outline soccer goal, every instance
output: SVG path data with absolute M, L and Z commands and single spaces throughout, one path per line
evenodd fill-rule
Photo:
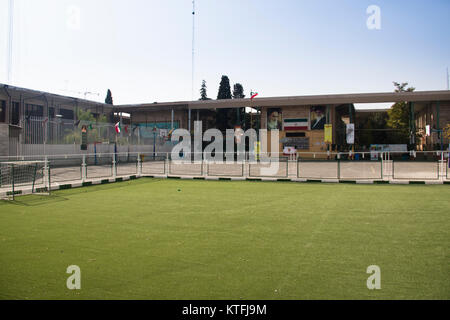
M 50 168 L 45 161 L 13 161 L 11 162 L 0 162 L 0 198 L 7 200 L 14 200 L 16 196 L 21 195 L 29 194 L 50 195 Z

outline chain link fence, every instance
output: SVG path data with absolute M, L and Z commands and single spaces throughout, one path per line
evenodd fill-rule
M 121 124 L 120 129 L 120 133 L 116 132 L 116 124 L 102 121 L 89 121 L 58 118 L 48 118 L 32 116 L 28 116 L 21 120 L 23 129 L 21 134 L 12 132 L 10 142 L 10 155 L 17 157 L 43 155 L 75 155 L 81 153 L 82 135 L 82 128 L 86 129 L 86 141 L 88 149 L 88 153 L 147 152 L 170 152 L 175 144 L 170 141 L 168 135 L 171 129 L 165 128 L 171 125 L 169 123 L 164 126 L 156 128 L 149 124 Z

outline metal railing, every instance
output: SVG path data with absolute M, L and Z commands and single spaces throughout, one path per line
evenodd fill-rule
M 107 179 L 125 176 L 179 176 L 212 177 L 273 178 L 331 180 L 382 180 L 386 181 L 395 180 L 450 180 L 450 168 L 449 151 L 436 151 L 420 152 L 413 151 L 409 152 L 321 153 L 301 153 L 297 155 L 243 153 L 234 155 L 234 160 L 227 159 L 225 154 L 214 161 L 208 159 L 205 154 L 195 157 L 191 154 L 186 154 L 183 160 L 173 160 L 170 153 L 131 152 L 44 156 L 0 157 L 0 162 L 11 161 L 45 161 L 51 172 L 49 179 L 54 183 L 62 184 L 71 181 L 86 181 L 98 179 Z

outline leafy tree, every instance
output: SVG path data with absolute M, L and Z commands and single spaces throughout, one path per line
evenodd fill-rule
M 406 87 L 408 86 L 408 82 L 401 83 L 393 82 L 393 83 L 395 87 L 395 92 L 412 92 L 416 89 L 413 87 Z
M 112 94 L 110 89 L 108 89 L 106 98 L 105 99 L 105 103 L 108 104 L 113 105 L 113 101 Z
M 110 126 L 105 115 L 101 115 L 96 119 L 90 110 L 86 110 L 78 109 L 77 114 L 77 118 L 78 120 L 75 124 L 74 129 L 68 130 L 65 131 L 64 142 L 68 144 L 74 143 L 81 144 L 81 126 L 86 125 L 88 129 L 88 143 L 104 141 L 106 142 L 109 141 L 108 132 Z
M 388 112 L 387 126 L 394 130 L 392 134 L 392 139 L 395 143 L 404 144 L 409 144 L 410 132 L 410 112 L 409 107 L 407 102 L 396 102 L 391 108 Z M 416 89 L 413 87 L 408 87 L 408 82 L 401 83 L 393 82 L 395 88 L 395 92 L 412 92 Z
M 211 99 L 207 97 L 207 90 L 206 81 L 204 80 L 203 79 L 200 91 L 201 98 L 198 100 L 211 100 Z

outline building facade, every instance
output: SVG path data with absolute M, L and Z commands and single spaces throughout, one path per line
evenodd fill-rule
M 268 145 L 268 152 L 285 153 L 287 149 L 296 153 L 322 153 L 328 151 L 352 151 L 353 145 L 347 143 L 347 125 L 358 121 L 354 105 L 360 103 L 408 102 L 412 117 L 410 123 L 411 132 L 418 132 L 410 137 L 419 150 L 447 149 L 450 120 L 450 91 L 403 92 L 399 93 L 373 93 L 279 97 L 264 98 L 173 102 L 126 105 L 112 105 L 0 84 L 0 156 L 13 156 L 42 154 L 52 148 L 61 153 L 79 152 L 79 137 L 80 125 L 79 112 L 89 110 L 92 118 L 86 125 L 91 129 L 90 143 L 142 145 L 155 145 L 158 140 L 159 151 L 169 152 L 173 145 L 169 140 L 170 132 L 175 129 L 182 128 L 192 132 L 194 127 L 194 121 L 202 121 L 203 131 L 216 127 L 218 110 L 224 109 L 231 110 L 230 116 L 236 114 L 236 119 L 229 119 L 227 129 L 267 129 L 269 142 L 272 130 L 279 129 L 279 140 L 276 148 Z M 244 107 L 253 111 L 245 114 L 246 119 L 240 119 L 240 112 Z M 119 121 L 123 129 L 118 136 L 113 125 Z M 430 129 L 429 136 L 425 133 L 428 125 Z M 355 130 L 363 130 L 357 125 Z

